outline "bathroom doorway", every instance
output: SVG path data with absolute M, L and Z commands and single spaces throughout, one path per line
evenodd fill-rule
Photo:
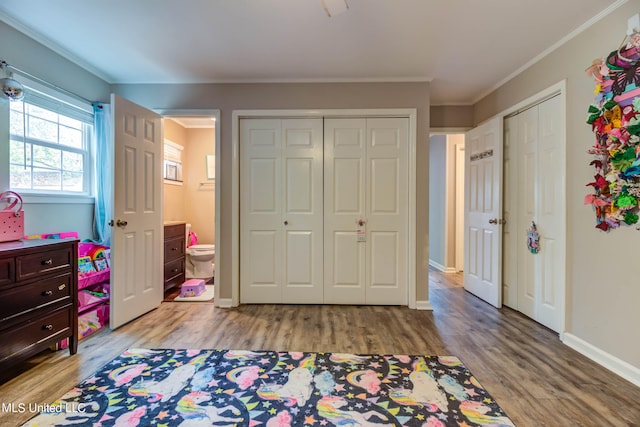
M 216 145 L 218 131 L 216 127 L 217 115 L 214 111 L 211 115 L 187 114 L 181 112 L 163 113 L 164 123 L 163 201 L 163 211 L 165 228 L 179 224 L 184 231 L 184 245 L 170 245 L 165 232 L 165 247 L 174 246 L 172 256 L 177 252 L 182 252 L 184 258 L 167 269 L 167 254 L 165 254 L 165 275 L 184 274 L 172 283 L 165 282 L 165 301 L 171 301 L 180 294 L 180 285 L 189 279 L 203 279 L 207 285 L 215 284 L 216 244 Z

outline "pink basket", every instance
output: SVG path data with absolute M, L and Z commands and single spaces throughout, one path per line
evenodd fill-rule
M 23 202 L 20 195 L 12 191 L 6 191 L 0 194 L 0 202 L 5 201 L 9 204 L 4 209 L 0 211 L 0 242 L 20 240 L 24 235 L 24 216 L 22 208 Z

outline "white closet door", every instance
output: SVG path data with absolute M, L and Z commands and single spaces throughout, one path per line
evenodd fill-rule
M 323 303 L 323 168 L 323 134 L 322 119 L 288 119 L 282 121 L 282 176 L 283 196 L 282 200 L 283 248 L 283 280 L 282 303 Z
M 321 303 L 323 296 L 323 282 L 322 259 L 323 254 L 322 161 L 322 119 L 243 119 L 240 126 L 241 154 L 241 303 Z
M 277 119 L 247 119 L 240 121 L 240 205 L 241 219 L 240 254 L 241 258 L 240 287 L 240 299 L 242 303 L 280 303 L 282 299 L 282 225 L 281 198 L 282 192 L 281 121 Z
M 564 165 L 561 102 L 561 97 L 557 96 L 539 105 L 539 196 L 539 215 L 541 243 L 539 274 L 541 282 L 540 287 L 538 318 L 541 323 L 557 332 L 561 332 L 563 322 L 565 263 L 565 199 L 564 189 L 565 169 Z
M 407 279 L 408 163 L 408 118 L 380 118 L 376 119 L 325 119 L 325 302 L 348 304 L 407 304 Z
M 365 242 L 358 242 L 358 229 L 365 230 L 358 225 L 359 220 L 366 221 L 365 205 L 366 137 L 366 119 L 325 119 L 325 144 L 324 148 L 325 160 L 325 195 L 324 199 L 325 221 L 325 304 L 362 304 L 366 301 L 365 292 L 365 279 L 366 275 L 365 262 Z
M 407 305 L 407 270 L 408 250 L 407 246 L 408 200 L 408 165 L 407 161 L 408 147 L 408 118 L 367 118 L 366 187 L 366 255 L 367 275 L 366 304 Z
M 518 153 L 518 217 L 517 244 L 518 262 L 517 266 L 518 310 L 531 318 L 536 318 L 536 284 L 539 280 L 536 276 L 534 264 L 538 256 L 530 254 L 526 245 L 526 231 L 532 221 L 539 222 L 537 215 L 538 197 L 538 110 L 537 106 L 527 110 L 516 116 L 518 127 L 518 141 L 516 149 Z
M 515 235 L 504 236 L 516 248 L 510 262 L 516 271 L 517 279 L 510 284 L 509 305 L 556 332 L 561 332 L 564 313 L 565 241 L 565 211 L 564 181 L 565 171 L 563 160 L 564 151 L 560 97 L 555 97 L 506 120 L 505 127 L 516 129 L 515 138 L 508 138 L 515 142 L 510 148 L 517 171 L 511 174 L 518 186 L 505 192 L 516 200 L 511 209 L 514 220 L 510 227 Z M 531 254 L 527 247 L 527 229 L 533 220 L 536 224 L 540 239 L 540 253 Z M 517 299 L 511 298 L 511 292 L 517 289 Z

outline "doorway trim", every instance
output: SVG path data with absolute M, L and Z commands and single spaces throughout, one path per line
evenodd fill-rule
M 173 116 L 177 117 L 184 116 L 192 116 L 215 117 L 215 170 L 220 171 L 221 151 L 221 111 L 218 109 L 157 109 L 153 110 L 164 117 L 162 118 Z M 221 194 L 219 182 L 221 174 L 217 172 L 214 182 L 215 202 L 215 228 L 216 250 L 214 261 L 216 270 L 215 275 L 221 277 L 218 269 L 220 268 L 220 252 L 219 248 L 222 248 L 221 241 Z M 220 286 L 214 286 L 214 306 L 220 306 Z
M 566 87 L 567 83 L 565 79 L 545 89 L 504 110 L 498 114 L 501 124 L 507 118 L 518 113 L 541 103 L 554 96 L 559 96 L 561 102 L 560 111 L 561 116 L 559 122 L 561 126 L 560 132 L 561 136 L 561 163 L 565 170 L 560 184 L 561 198 L 561 208 L 564 214 L 561 219 L 562 224 L 561 228 L 564 234 L 564 249 L 562 255 L 564 261 L 562 264 L 564 268 L 563 275 L 564 279 L 561 283 L 560 302 L 558 307 L 561 307 L 559 331 L 559 336 L 562 342 L 566 331 L 567 295 L 567 290 L 566 286 L 567 278 L 567 271 L 566 267 L 567 255 L 567 207 L 566 178 L 567 156 L 567 141 L 566 130 L 567 126 L 566 117 Z M 504 147 L 504 131 L 500 136 L 503 145 Z M 504 253 L 502 262 L 504 262 Z
M 409 165 L 408 230 L 408 246 L 409 250 L 407 279 L 408 305 L 410 309 L 416 309 L 416 213 L 416 174 L 417 116 L 417 109 L 307 109 L 295 110 L 287 109 L 285 110 L 233 110 L 232 115 L 232 246 L 232 298 L 221 300 L 216 297 L 222 307 L 237 307 L 240 303 L 240 171 L 240 160 L 239 156 L 240 146 L 240 120 L 247 118 L 272 118 L 276 117 L 299 118 L 310 118 L 381 117 L 403 117 L 409 119 L 409 142 L 408 159 Z

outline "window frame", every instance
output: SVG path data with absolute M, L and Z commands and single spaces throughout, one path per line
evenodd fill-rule
M 95 190 L 94 185 L 95 154 L 94 125 L 93 120 L 86 120 L 93 117 L 93 107 L 89 102 L 75 98 L 58 90 L 49 87 L 21 75 L 20 79 L 25 89 L 25 98 L 23 102 L 54 112 L 62 116 L 78 120 L 82 123 L 83 145 L 82 149 L 42 140 L 24 135 L 18 135 L 15 139 L 8 128 L 8 145 L 11 146 L 11 140 L 15 140 L 44 147 L 48 147 L 76 154 L 83 154 L 83 177 L 82 181 L 83 191 L 79 192 L 72 191 L 10 188 L 22 195 L 25 203 L 89 204 L 94 203 Z M 29 103 L 29 92 L 36 100 L 41 99 L 50 100 L 53 105 L 58 104 L 64 107 L 56 110 L 50 108 L 37 102 Z M 11 183 L 10 158 L 6 157 L 8 188 Z M 9 105 L 7 109 L 7 121 L 10 122 L 11 109 Z

